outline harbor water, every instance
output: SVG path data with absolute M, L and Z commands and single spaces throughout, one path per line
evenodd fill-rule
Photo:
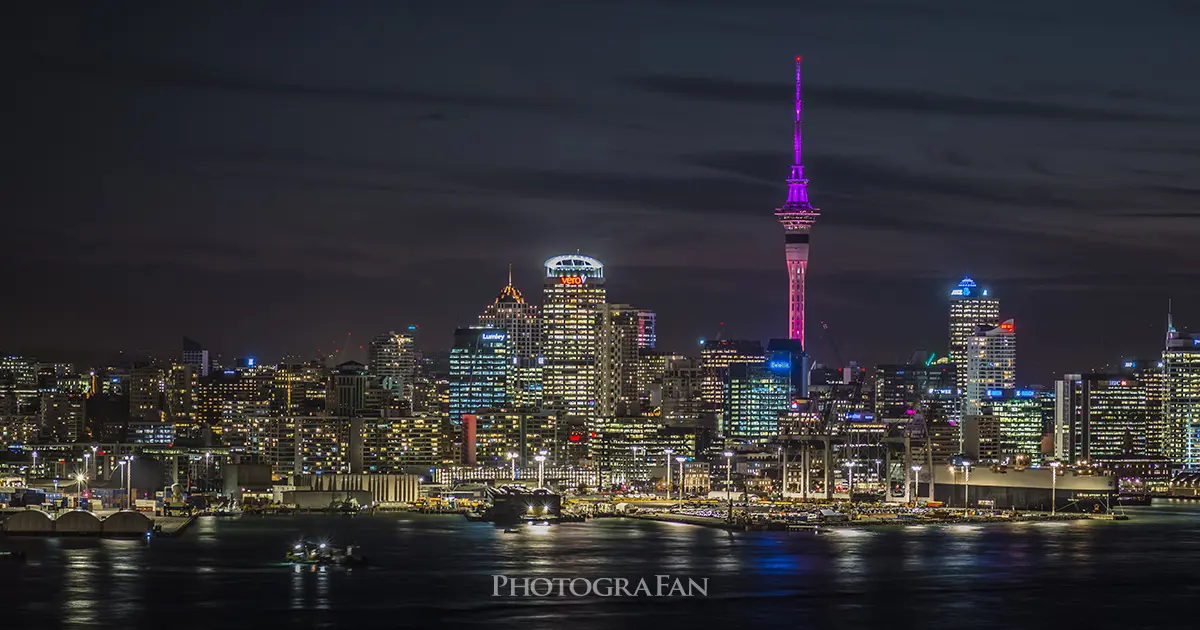
M 136 540 L 81 538 L 0 538 L 0 550 L 25 551 L 27 563 L 0 566 L 0 592 L 4 593 L 3 627 L 414 628 L 547 628 L 598 629 L 739 627 L 950 628 L 1174 628 L 1190 626 L 1200 582 L 1194 579 L 1200 562 L 1200 503 L 1168 502 L 1127 510 L 1133 520 L 840 529 L 828 533 L 742 532 L 630 519 L 609 519 L 511 531 L 451 515 L 304 516 L 198 520 L 183 537 Z M 647 598 L 495 597 L 494 576 L 565 578 L 648 578 L 661 574 L 708 581 L 707 596 Z M 331 544 L 358 544 L 371 563 L 364 569 L 294 567 L 282 561 L 287 550 L 301 538 L 328 538 Z

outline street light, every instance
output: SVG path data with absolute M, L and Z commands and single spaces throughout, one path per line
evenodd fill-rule
M 538 464 L 538 488 L 542 488 L 544 485 L 544 463 L 547 458 L 543 455 L 540 454 L 534 457 Z
M 671 479 L 671 474 L 670 457 L 674 451 L 668 448 L 663 451 L 666 457 L 665 459 L 666 463 L 666 499 L 670 501 L 670 494 L 672 486 Z
M 92 451 L 92 459 L 93 463 L 96 467 L 92 476 L 99 478 L 98 471 L 98 457 L 95 456 L 98 450 L 98 446 L 94 445 L 90 447 Z
M 517 478 L 517 453 L 509 452 L 507 457 L 511 460 L 513 476 L 514 482 Z
M 964 509 L 969 507 L 969 472 L 971 463 L 967 460 L 963 460 L 964 476 Z
M 1049 464 L 1052 471 L 1052 516 L 1056 514 L 1056 492 L 1057 470 L 1061 462 L 1055 461 Z
M 91 454 L 85 452 L 83 455 L 84 461 L 85 461 L 84 472 L 85 477 L 90 475 L 90 460 Z
M 915 506 L 919 489 L 919 473 L 922 468 L 922 465 L 913 465 L 911 468 L 913 472 L 913 488 L 912 501 Z
M 679 476 L 680 482 L 679 498 L 680 506 L 681 510 L 683 506 L 684 484 L 684 464 L 687 460 L 687 457 L 682 456 L 678 456 L 674 459 L 679 463 L 680 471 Z
M 204 482 L 204 486 L 203 491 L 206 492 L 208 491 L 209 483 L 209 465 L 211 456 L 211 452 L 205 452 L 205 463 Z
M 123 490 L 126 483 L 125 484 L 126 473 L 126 466 L 127 462 L 125 458 L 121 458 L 118 462 L 119 467 L 121 484 Z M 127 492 L 126 497 L 126 510 L 129 506 L 129 498 Z
M 36 476 L 37 462 L 38 455 L 38 451 L 34 450 L 32 453 L 32 466 L 31 475 Z
M 848 500 L 852 502 L 853 500 L 853 483 L 854 479 L 853 474 L 853 468 L 857 465 L 856 462 L 850 461 L 843 464 L 848 470 Z
M 726 484 L 729 520 L 732 521 L 732 509 L 731 486 L 731 472 L 732 470 L 731 459 L 734 453 L 730 451 L 726 451 L 723 453 L 727 460 L 727 475 Z

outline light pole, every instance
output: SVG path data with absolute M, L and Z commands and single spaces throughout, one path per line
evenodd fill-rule
M 99 478 L 98 469 L 98 457 L 95 456 L 98 450 L 98 446 L 94 445 L 90 447 L 92 452 L 92 462 L 96 469 L 92 472 L 92 476 Z
M 680 485 L 679 494 L 679 505 L 682 510 L 683 506 L 684 488 L 684 464 L 687 460 L 687 458 L 683 456 L 679 456 L 675 458 L 679 465 L 679 480 Z
M 856 463 L 850 460 L 843 465 L 848 469 L 848 501 L 853 502 L 853 483 L 854 479 L 853 474 L 853 469 L 856 465 Z
M 963 460 L 964 474 L 964 509 L 969 507 L 969 471 L 971 463 L 967 460 Z
M 1060 465 L 1056 460 L 1055 462 L 1050 462 L 1052 477 L 1052 516 L 1056 514 L 1056 492 L 1057 470 Z
M 83 473 L 77 473 L 75 478 L 77 485 L 77 492 L 78 496 L 77 503 L 77 507 L 82 507 L 82 502 L 84 490 L 86 483 L 86 475 Z
M 202 490 L 207 493 L 209 484 L 209 465 L 211 456 L 211 452 L 206 452 L 205 457 L 204 486 Z
M 37 461 L 38 455 L 38 451 L 34 450 L 32 454 L 32 464 L 31 475 L 36 477 Z
M 544 485 L 544 464 L 546 457 L 540 454 L 534 457 L 538 464 L 538 488 L 542 488 Z
M 912 504 L 916 505 L 919 488 L 919 473 L 922 468 L 922 465 L 913 465 L 911 468 L 913 472 Z
M 83 455 L 85 465 L 84 468 L 84 473 L 85 477 L 90 475 L 91 468 L 90 467 L 90 462 L 91 454 L 85 452 Z
M 731 459 L 734 453 L 730 451 L 726 451 L 723 453 L 727 460 L 727 473 L 726 484 L 728 508 L 728 520 L 732 522 L 732 508 L 733 510 L 731 494 L 731 476 L 732 468 Z
M 517 453 L 509 452 L 507 457 L 511 460 L 512 468 L 513 480 L 515 481 L 518 475 L 517 470 Z
M 672 487 L 671 476 L 670 456 L 674 453 L 673 449 L 664 449 L 666 473 L 666 498 L 669 502 Z
M 134 457 L 132 454 L 126 456 L 127 465 L 126 480 L 126 493 L 128 506 L 131 510 L 133 506 L 132 491 L 132 464 Z
M 780 471 L 780 498 L 781 502 L 785 498 L 786 492 L 786 468 L 783 451 L 783 447 L 782 446 L 778 448 Z
M 123 458 L 118 461 L 120 473 L 120 479 L 124 490 L 125 483 L 126 475 L 126 467 L 127 461 Z M 128 509 L 129 503 L 128 492 L 126 495 L 126 509 Z

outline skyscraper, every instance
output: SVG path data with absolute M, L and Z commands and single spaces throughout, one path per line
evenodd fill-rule
M 182 346 L 182 364 L 194 367 L 196 375 L 201 377 L 208 376 L 210 369 L 210 355 L 208 350 L 203 348 L 201 344 L 184 336 Z
M 1200 469 L 1200 335 L 1193 335 L 1176 333 L 1172 330 L 1163 353 L 1163 421 L 1166 427 L 1165 454 L 1175 463 L 1181 465 L 1186 469 Z
M 803 347 L 805 340 L 805 286 L 809 251 L 809 239 L 811 230 L 819 214 L 819 210 L 810 204 L 802 159 L 802 110 L 801 87 L 801 56 L 796 58 L 795 78 L 796 82 L 794 133 L 794 158 L 788 182 L 788 196 L 784 205 L 776 210 L 775 214 L 785 230 L 785 248 L 788 271 L 789 298 L 788 313 L 788 338 L 799 340 Z
M 1043 401 L 1038 397 L 1039 392 L 1032 388 L 1005 390 L 992 390 L 986 393 L 981 405 L 981 415 L 992 419 L 997 431 L 997 461 L 1012 464 L 1028 464 L 1040 462 L 1042 441 L 1044 431 L 1043 412 Z
M 955 370 L 955 381 L 958 396 L 965 394 L 968 379 L 966 358 L 968 341 L 979 326 L 994 327 L 1000 325 L 999 301 L 991 297 L 988 289 L 978 287 L 971 278 L 965 277 L 950 294 L 949 337 L 949 359 Z
M 966 371 L 967 379 L 964 406 L 964 416 L 978 415 L 982 399 L 992 390 L 1003 390 L 1015 388 L 1016 339 L 1014 321 L 1010 319 L 994 327 L 979 326 L 967 342 Z
M 640 349 L 654 349 L 656 346 L 656 312 L 645 309 L 639 309 L 637 312 L 637 347 Z
M 724 390 L 729 368 L 734 363 L 761 363 L 765 357 L 761 342 L 748 340 L 705 340 L 701 350 L 702 390 L 703 402 L 708 410 L 720 412 L 724 409 Z
M 734 363 L 729 365 L 724 388 L 724 412 L 720 426 L 720 432 L 731 440 L 748 443 L 766 441 L 778 437 L 780 414 L 789 408 L 791 400 L 792 386 L 790 376 L 790 361 L 785 365 L 775 361 L 764 361 L 756 363 Z
M 515 371 L 511 404 L 523 409 L 536 409 L 541 407 L 541 323 L 536 305 L 528 303 L 514 286 L 512 279 L 512 269 L 510 264 L 508 283 L 500 292 L 492 304 L 488 305 L 478 317 L 480 327 L 489 327 L 507 331 L 512 346 Z
M 596 413 L 601 416 L 631 415 L 637 409 L 638 395 L 638 383 L 637 374 L 641 316 L 642 311 L 620 304 L 607 304 L 603 308 L 599 341 L 596 404 Z
M 449 416 L 452 423 L 459 425 L 466 414 L 475 414 L 482 410 L 500 410 L 508 405 L 516 368 L 512 361 L 513 350 L 510 332 L 501 329 L 473 327 L 456 329 L 454 337 L 454 344 L 450 355 Z
M 1061 452 L 1056 445 L 1056 454 L 1072 462 L 1083 461 L 1092 462 L 1146 455 L 1147 405 L 1145 385 L 1129 375 L 1095 374 L 1065 375 L 1064 379 L 1056 383 L 1056 391 L 1060 393 L 1056 401 L 1056 434 L 1060 436 Z
M 545 262 L 542 315 L 542 389 L 544 409 L 560 412 L 565 416 L 592 420 L 595 416 L 596 392 L 599 344 L 606 294 L 603 264 L 597 259 L 579 254 L 553 256 Z
M 409 326 L 406 334 L 389 331 L 376 337 L 370 342 L 368 354 L 368 370 L 379 382 L 383 388 L 391 392 L 394 397 L 411 401 L 413 396 L 413 388 L 418 362 L 415 341 L 416 326 Z

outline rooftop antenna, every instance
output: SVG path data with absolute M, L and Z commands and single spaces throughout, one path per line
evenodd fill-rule
M 1166 345 L 1169 349 L 1169 342 L 1176 337 L 1177 331 L 1173 325 L 1172 308 L 1172 300 L 1170 297 L 1168 301 L 1167 328 Z

